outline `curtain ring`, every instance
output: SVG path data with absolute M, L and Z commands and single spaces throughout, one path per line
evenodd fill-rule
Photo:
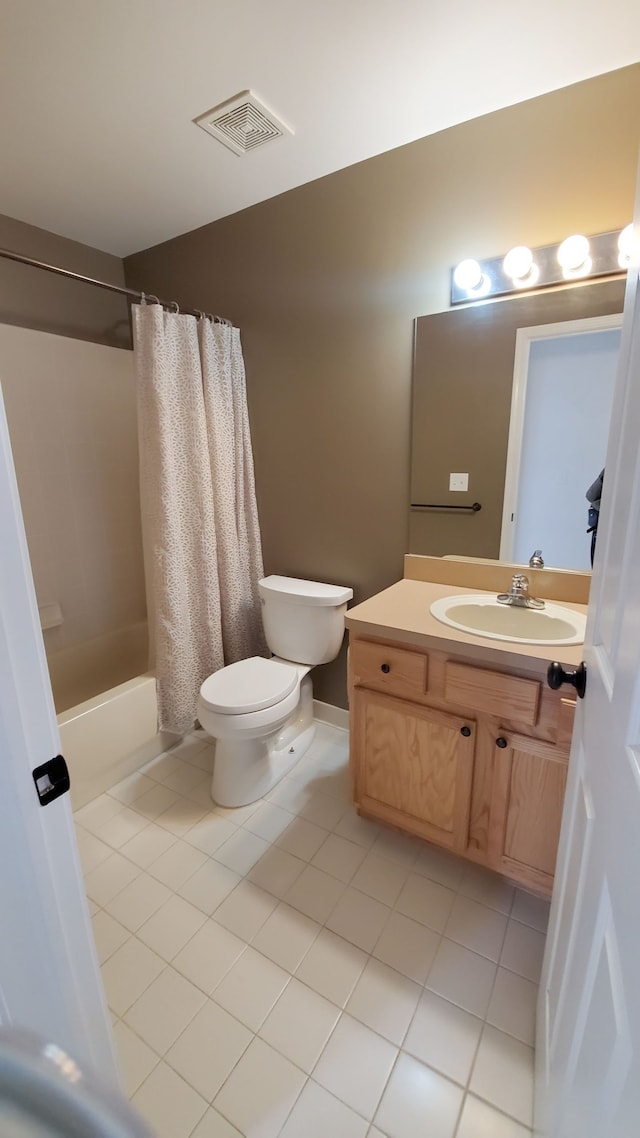
M 147 299 L 151 301 L 156 304 L 160 304 L 160 302 L 158 297 L 152 294 L 146 294 Z
M 146 305 L 146 295 L 144 291 L 141 291 L 140 295 L 140 299 L 139 303 L 144 306 Z
M 170 304 L 167 306 L 177 314 L 181 313 L 180 312 L 180 309 L 178 303 L 174 300 L 168 303 Z
M 206 313 L 201 310 L 195 309 L 195 311 L 197 318 L 202 320 L 206 318 Z

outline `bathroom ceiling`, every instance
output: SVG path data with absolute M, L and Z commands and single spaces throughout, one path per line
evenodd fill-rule
M 539 0 L 535 5 L 499 0 L 212 0 L 2 0 L 0 50 L 0 212 L 121 256 L 148 247 L 344 167 L 479 115 L 640 60 L 640 3 L 629 0 Z M 244 89 L 250 89 L 296 131 L 240 157 L 200 130 L 191 120 Z

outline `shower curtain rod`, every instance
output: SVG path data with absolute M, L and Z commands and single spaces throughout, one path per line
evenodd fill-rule
M 22 255 L 8 249 L 0 248 L 0 257 L 40 269 L 75 280 L 142 301 L 148 300 L 156 303 L 165 308 L 175 307 L 176 311 L 202 318 L 207 317 L 213 320 L 233 326 L 232 321 L 220 316 L 209 314 L 197 309 L 181 308 L 176 301 L 165 301 L 152 294 L 130 289 L 86 276 Z

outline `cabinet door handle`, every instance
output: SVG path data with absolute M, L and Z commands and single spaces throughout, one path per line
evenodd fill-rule
M 504 749 L 508 747 L 508 743 L 507 739 L 501 736 L 496 739 L 496 744 L 500 749 Z
M 383 663 L 381 666 L 381 671 L 386 674 L 390 672 L 390 665 L 387 663 Z
M 460 730 L 460 734 L 463 736 L 468 738 L 471 734 L 471 729 L 469 726 L 465 725 Z

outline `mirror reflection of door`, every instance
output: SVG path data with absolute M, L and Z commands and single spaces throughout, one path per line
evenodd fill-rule
M 590 569 L 591 537 L 589 533 L 586 493 L 604 466 L 619 349 L 621 317 L 612 316 L 518 330 L 500 553 L 501 559 L 527 563 L 534 549 L 541 549 L 546 564 L 563 568 Z

